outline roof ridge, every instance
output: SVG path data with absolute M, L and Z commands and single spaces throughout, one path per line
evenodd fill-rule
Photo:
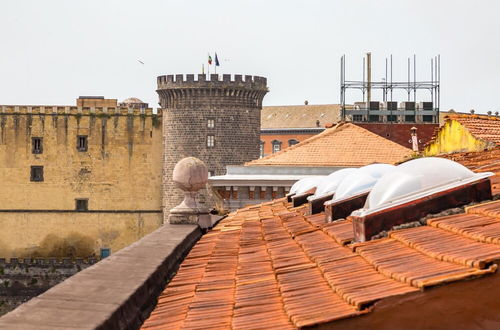
M 339 130 L 343 126 L 344 122 L 338 122 L 334 127 L 330 128 L 325 128 L 325 130 L 302 141 L 297 144 L 293 145 L 282 150 L 276 153 L 271 154 L 261 158 L 244 163 L 245 166 L 263 161 L 277 157 L 277 156 L 296 149 L 305 145 L 309 144 L 314 141 L 321 137 L 329 135 Z

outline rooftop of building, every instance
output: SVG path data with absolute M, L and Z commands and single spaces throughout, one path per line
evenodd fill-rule
M 430 217 L 424 225 L 389 231 L 386 237 L 362 243 L 353 243 L 353 226 L 349 219 L 326 223 L 324 212 L 309 216 L 306 204 L 295 207 L 284 198 L 245 208 L 232 213 L 196 242 L 202 234 L 196 226 L 166 225 L 137 242 L 67 280 L 1 318 L 0 327 L 30 329 L 119 327 L 138 327 L 145 318 L 144 329 L 203 328 L 247 328 L 256 326 L 282 328 L 298 328 L 364 318 L 356 316 L 376 314 L 383 305 L 398 306 L 412 297 L 435 297 L 435 288 L 451 287 L 452 299 L 464 299 L 462 288 L 475 281 L 493 281 L 500 258 L 500 201 L 481 202 L 457 214 Z M 483 152 L 446 155 L 477 171 L 492 171 L 497 174 L 493 178 L 498 183 L 500 168 L 500 148 Z M 165 282 L 174 274 L 173 278 L 154 304 Z M 180 267 L 176 272 L 175 263 L 181 261 Z M 152 306 L 156 306 L 148 318 Z
M 500 145 L 500 117 L 494 116 L 475 114 L 450 114 L 444 118 L 447 120 L 454 120 L 465 126 L 470 133 L 477 138 L 486 141 L 495 143 Z
M 238 210 L 225 219 L 212 231 L 202 237 L 184 260 L 177 274 L 159 297 L 157 306 L 143 326 L 144 329 L 193 328 L 208 325 L 217 328 L 245 329 L 257 325 L 272 325 L 277 328 L 298 328 L 323 324 L 372 312 L 374 303 L 389 298 L 420 292 L 442 284 L 480 277 L 495 272 L 500 258 L 500 201 L 485 203 L 465 209 L 466 213 L 429 219 L 426 226 L 390 231 L 388 237 L 352 245 L 353 236 L 352 225 L 347 219 L 325 224 L 324 214 L 306 215 L 306 206 L 294 207 L 283 198 L 272 202 Z
M 376 162 L 393 164 L 401 161 L 408 157 L 412 154 L 412 150 L 398 144 L 351 123 L 341 123 L 299 143 L 274 154 L 246 163 L 246 166 L 325 166 L 348 167 L 357 167 L 367 165 Z
M 261 129 L 280 128 L 323 128 L 326 124 L 340 121 L 340 104 L 311 105 L 297 105 L 275 106 L 263 106 L 261 113 Z

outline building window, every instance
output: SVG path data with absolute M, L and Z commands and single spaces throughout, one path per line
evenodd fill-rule
M 207 122 L 207 127 L 210 128 L 214 128 L 215 126 L 215 120 L 213 119 L 208 119 Z
M 214 176 L 215 172 L 213 170 L 209 170 L 211 171 L 208 171 L 208 176 L 210 177 Z
M 260 141 L 260 158 L 264 157 L 264 142 L 262 141 Z
M 75 199 L 75 207 L 76 211 L 88 211 L 88 199 Z
M 111 249 L 109 248 L 101 248 L 100 251 L 100 258 L 103 259 L 109 256 L 110 256 L 111 252 Z
M 210 147 L 211 148 L 215 146 L 215 136 L 213 135 L 208 135 L 207 138 L 207 147 Z
M 88 150 L 88 141 L 87 136 L 81 135 L 77 137 L 77 150 L 80 151 L 84 152 Z
M 363 115 L 353 115 L 353 121 L 355 122 L 359 122 L 363 121 Z
M 44 140 L 40 137 L 33 137 L 32 140 L 32 153 L 35 154 L 41 154 L 43 151 L 43 146 L 42 141 Z
M 288 145 L 291 146 L 292 146 L 299 143 L 300 142 L 294 139 L 290 139 L 289 141 L 288 139 Z
M 43 172 L 43 166 L 31 166 L 31 173 L 30 180 L 33 182 L 40 182 L 44 181 Z
M 281 141 L 275 140 L 273 140 L 272 143 L 272 152 L 275 153 L 280 151 L 281 149 Z

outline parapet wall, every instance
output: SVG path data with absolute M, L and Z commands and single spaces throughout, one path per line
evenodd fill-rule
M 151 116 L 154 114 L 152 108 L 147 108 L 139 109 L 120 107 L 86 107 L 64 106 L 44 106 L 22 105 L 0 105 L 0 114 L 36 114 L 59 115 L 133 115 L 142 115 Z
M 199 75 L 189 74 L 186 75 L 180 74 L 174 75 L 162 75 L 157 78 L 158 89 L 169 88 L 186 88 L 229 87 L 239 87 L 247 89 L 249 88 L 254 89 L 263 89 L 267 90 L 267 78 L 258 76 L 235 74 L 237 75 L 225 74 L 221 75 L 217 74 L 212 74 L 208 76 L 204 74 L 197 74 Z
M 180 263 L 202 234 L 198 226 L 190 225 L 170 225 L 166 224 L 154 232 L 107 258 L 79 272 L 0 318 L 1 329 L 84 329 L 137 329 L 149 315 L 167 282 L 175 273 Z
M 99 260 L 96 258 L 90 258 L 86 259 L 80 258 L 73 259 L 69 258 L 61 258 L 63 259 L 55 258 L 9 258 L 11 259 L 0 258 L 0 267 L 4 268 L 7 267 L 28 266 L 64 266 L 83 265 L 91 265 L 97 262 Z

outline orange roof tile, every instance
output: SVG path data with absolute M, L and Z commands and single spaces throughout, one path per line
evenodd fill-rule
M 349 244 L 353 237 L 352 227 L 347 220 L 326 224 L 323 214 L 305 215 L 305 207 L 293 208 L 284 198 L 267 203 L 238 210 L 224 219 L 211 231 L 201 238 L 182 263 L 178 272 L 158 299 L 157 306 L 143 325 L 143 329 L 218 328 L 297 328 L 330 322 L 371 312 L 373 302 L 390 297 L 414 293 L 431 286 L 479 276 L 496 271 L 500 255 L 500 201 L 478 205 L 467 209 L 465 214 L 432 219 L 427 226 L 397 230 L 389 233 L 389 237 L 357 244 Z
M 492 186 L 492 190 L 493 194 L 500 194 L 500 147 L 498 147 L 493 149 L 480 152 L 468 152 L 456 153 L 439 156 L 445 158 L 458 162 L 465 166 L 474 171 L 490 171 L 496 174 L 495 176 L 491 178 Z
M 403 160 L 412 154 L 411 150 L 356 125 L 348 123 L 341 123 L 301 142 L 272 155 L 246 163 L 247 166 L 340 166 L 358 167 L 378 162 L 394 164 Z
M 489 142 L 493 142 L 500 145 L 500 117 L 495 117 L 484 115 L 460 114 L 454 114 L 446 117 L 448 119 L 457 121 L 467 128 L 468 131 L 477 138 Z
M 278 106 L 264 106 L 261 111 L 261 128 L 306 128 L 323 127 L 327 124 L 332 122 L 337 123 L 340 119 L 340 104 L 325 104 L 323 105 L 300 105 Z M 317 121 L 319 121 L 319 126 L 317 125 Z

